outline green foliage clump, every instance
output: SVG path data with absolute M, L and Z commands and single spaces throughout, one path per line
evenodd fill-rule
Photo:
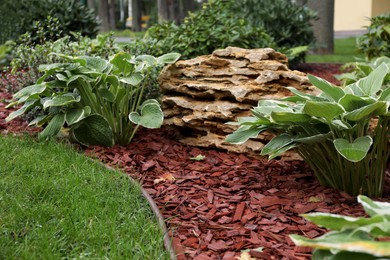
M 314 239 L 309 239 L 305 237 L 297 235 L 290 235 L 290 237 L 297 246 L 306 246 L 314 248 L 312 260 L 333 259 L 359 259 L 364 260 L 385 259 L 389 259 L 390 255 L 390 243 L 388 242 L 390 238 L 390 203 L 384 202 L 373 201 L 367 197 L 360 195 L 358 198 L 369 218 L 359 217 L 352 217 L 326 213 L 318 213 L 304 214 L 303 217 L 316 224 L 332 231 Z
M 33 85 L 22 89 L 13 96 L 18 100 L 8 105 L 24 104 L 19 109 L 11 113 L 5 120 L 9 121 L 33 109 L 38 108 L 46 112 L 30 121 L 30 125 L 46 126 L 38 136 L 42 139 L 53 137 L 59 133 L 63 127 L 69 127 L 70 136 L 76 141 L 85 145 L 92 145 L 96 144 L 108 146 L 115 144 L 128 144 L 132 139 L 139 126 L 150 128 L 157 128 L 161 126 L 163 119 L 163 113 L 157 100 L 143 100 L 143 93 L 150 79 L 150 73 L 154 67 L 174 62 L 181 56 L 174 53 L 166 54 L 157 58 L 149 55 L 143 55 L 135 57 L 125 52 L 120 52 L 107 60 L 99 57 L 81 56 L 68 56 L 61 54 L 54 54 L 68 61 L 64 63 L 56 63 L 41 65 L 39 69 L 45 74 Z
M 99 24 L 93 11 L 77 0 L 22 0 L 18 1 L 6 0 L 0 4 L 0 17 L 2 17 L 0 24 L 3 28 L 0 32 L 0 43 L 9 40 L 17 40 L 19 36 L 26 33 L 31 36 L 35 43 L 42 43 L 42 35 L 47 40 L 55 40 L 66 35 L 68 35 L 72 32 L 78 32 L 82 35 L 91 37 L 96 36 Z M 47 28 L 42 32 L 37 32 L 38 27 Z
M 360 51 L 364 53 L 366 57 L 370 60 L 373 58 L 383 56 L 390 56 L 390 11 L 389 13 L 377 16 L 370 19 L 371 23 L 367 28 L 369 30 L 364 35 L 357 39 L 357 46 Z
M 239 144 L 256 137 L 263 131 L 269 131 L 277 135 L 262 148 L 261 155 L 268 155 L 271 160 L 284 152 L 294 148 L 310 166 L 320 183 L 346 192 L 352 195 L 365 194 L 372 196 L 380 196 L 383 192 L 386 167 L 390 154 L 390 147 L 388 143 L 390 132 L 390 89 L 383 84 L 384 79 L 390 74 L 390 67 L 383 63 L 367 76 L 343 88 L 338 87 L 320 78 L 309 75 L 310 82 L 321 91 L 318 95 L 303 93 L 292 87 L 287 87 L 294 95 L 280 100 L 260 100 L 257 107 L 252 109 L 253 117 L 240 118 L 236 124 L 240 126 L 235 132 L 227 136 L 226 141 Z
M 299 56 L 307 49 L 301 48 L 290 51 L 288 49 L 310 45 L 314 40 L 314 35 L 308 23 L 316 17 L 314 13 L 305 7 L 301 7 L 290 2 L 282 0 L 274 1 L 265 1 L 247 0 L 243 1 L 223 0 L 214 0 L 205 3 L 200 11 L 188 15 L 182 24 L 166 23 L 153 26 L 147 32 L 141 43 L 136 46 L 144 52 L 157 55 L 172 51 L 181 53 L 184 59 L 212 53 L 216 49 L 232 46 L 246 48 L 258 48 L 271 47 L 295 57 Z
M 170 52 L 177 52 L 182 54 L 182 58 L 186 59 L 210 53 L 216 49 L 232 46 L 247 48 L 264 47 L 273 47 L 273 42 L 270 36 L 260 27 L 256 27 L 250 26 L 244 18 L 238 18 L 232 11 L 234 1 L 228 0 L 215 0 L 204 4 L 202 9 L 198 12 L 189 14 L 179 26 L 172 23 L 165 23 L 151 27 L 147 32 L 141 43 L 138 47 L 146 47 L 141 51 L 156 55 L 160 55 Z

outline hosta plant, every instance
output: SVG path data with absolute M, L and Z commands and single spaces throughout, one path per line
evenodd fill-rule
M 44 74 L 35 84 L 22 89 L 13 96 L 17 100 L 9 105 L 23 104 L 20 108 L 9 115 L 6 120 L 11 120 L 37 107 L 44 110 L 45 114 L 32 120 L 29 125 L 45 126 L 44 130 L 38 136 L 44 139 L 55 136 L 60 132 L 63 127 L 68 128 L 72 138 L 85 145 L 99 144 L 109 146 L 116 144 L 129 144 L 139 126 L 150 128 L 157 128 L 161 126 L 163 119 L 163 114 L 159 104 L 155 99 L 143 101 L 143 91 L 148 82 L 150 73 L 154 67 L 174 62 L 181 56 L 175 53 L 166 54 L 157 58 L 149 55 L 141 55 L 136 57 L 124 52 L 120 52 L 108 60 L 97 57 L 82 56 L 77 58 L 54 53 L 70 62 L 41 65 L 40 69 Z
M 345 191 L 352 195 L 365 194 L 372 196 L 380 196 L 383 191 L 386 165 L 390 152 L 388 144 L 390 125 L 390 115 L 389 111 L 390 97 L 390 88 L 384 88 L 383 83 L 384 78 L 389 74 L 390 69 L 386 64 L 382 64 L 364 78 L 343 88 L 338 87 L 320 78 L 309 75 L 310 82 L 319 89 L 320 94 L 314 95 L 303 93 L 292 87 L 287 87 L 294 95 L 280 100 L 260 100 L 257 107 L 252 109 L 253 116 L 240 119 L 232 124 L 241 125 L 235 132 L 227 136 L 225 141 L 240 144 L 264 131 L 269 131 L 277 135 L 262 148 L 261 155 L 268 155 L 271 160 L 286 151 L 294 148 L 310 166 L 320 183 Z
M 369 218 L 359 217 L 352 217 L 326 213 L 314 213 L 302 215 L 303 217 L 316 224 L 332 231 L 318 238 L 312 239 L 297 235 L 290 235 L 290 237 L 297 246 L 306 246 L 315 248 L 312 259 L 314 260 L 333 259 L 343 259 L 347 260 L 352 259 L 366 260 L 377 259 L 390 259 L 390 203 L 373 201 L 364 196 L 359 196 L 358 200 L 362 205 Z

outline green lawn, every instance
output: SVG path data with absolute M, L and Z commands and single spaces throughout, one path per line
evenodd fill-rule
M 350 37 L 348 38 L 341 38 L 335 39 L 334 46 L 334 54 L 328 55 L 308 55 L 306 58 L 306 62 L 310 62 L 321 63 L 321 62 L 328 63 L 343 63 L 354 62 L 358 59 L 364 59 L 364 55 L 358 52 L 356 46 L 356 37 Z
M 139 186 L 131 183 L 125 174 L 110 170 L 78 153 L 66 145 L 52 142 L 36 142 L 30 138 L 22 139 L 0 136 L 0 259 L 71 259 L 75 258 L 112 259 L 170 259 L 163 246 L 163 235 L 147 202 L 141 195 Z

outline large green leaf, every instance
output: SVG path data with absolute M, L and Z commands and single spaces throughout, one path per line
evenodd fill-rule
M 339 103 L 346 111 L 350 112 L 354 110 L 358 109 L 371 104 L 375 103 L 376 100 L 371 98 L 362 97 L 350 94 L 346 94 L 346 95 L 342 97 L 339 101 Z
M 366 212 L 369 216 L 384 215 L 390 216 L 390 203 L 386 202 L 384 202 L 374 201 L 365 196 L 361 195 L 358 196 L 358 201 L 363 207 Z
M 384 241 L 380 242 L 371 240 L 369 237 L 355 236 L 350 236 L 350 229 L 342 232 L 330 232 L 318 238 L 313 239 L 309 239 L 305 237 L 296 235 L 290 235 L 290 237 L 295 244 L 299 246 L 305 246 L 312 247 L 320 249 L 333 249 L 354 252 L 359 252 L 371 254 L 375 256 L 382 257 L 386 257 L 390 256 L 390 243 Z
M 143 63 L 149 65 L 147 66 L 152 66 L 157 65 L 157 58 L 153 57 L 155 56 L 147 55 L 140 55 L 135 58 L 135 61 Z
M 64 106 L 68 105 L 72 103 L 76 103 L 80 101 L 80 96 L 75 96 L 75 95 L 71 93 L 66 93 L 68 94 L 58 95 L 53 97 L 53 98 L 45 100 L 43 103 L 43 108 L 45 109 L 49 107 L 60 106 Z
M 23 114 L 28 111 L 32 108 L 38 105 L 39 101 L 39 99 L 32 99 L 34 100 L 30 100 L 24 103 L 22 107 L 21 107 L 17 110 L 10 113 L 6 118 L 6 122 L 8 122 Z
M 313 251 L 312 260 L 350 260 L 348 259 L 357 260 L 384 260 L 386 259 L 376 257 L 370 254 L 358 252 L 356 252 L 340 251 L 332 253 L 331 250 L 321 250 L 317 249 Z
M 294 138 L 294 142 L 307 144 L 319 142 L 327 140 L 331 135 L 330 131 L 329 133 L 325 134 L 318 134 L 310 136 L 302 137 L 298 138 Z
M 385 101 L 390 102 L 390 87 L 389 87 L 384 90 L 382 92 L 379 98 L 380 101 Z
M 333 230 L 341 231 L 345 229 L 354 229 L 359 227 L 368 225 L 376 223 L 380 223 L 384 221 L 384 218 L 381 216 L 371 218 L 357 217 L 352 217 L 333 214 L 316 212 L 316 213 L 305 214 L 301 215 L 308 220 L 322 227 Z
M 116 54 L 111 58 L 110 63 L 117 67 L 124 75 L 127 75 L 132 72 L 134 68 L 134 64 L 129 63 L 128 60 L 129 60 L 133 57 L 128 53 L 124 52 L 120 52 Z
M 344 118 L 351 121 L 359 121 L 366 118 L 379 115 L 383 115 L 387 113 L 389 104 L 388 106 L 387 102 L 381 101 L 376 101 L 378 102 L 363 107 L 361 108 L 345 114 Z
M 261 155 L 266 155 L 273 154 L 280 150 L 281 148 L 286 147 L 287 147 L 294 142 L 293 138 L 287 134 L 282 134 L 275 137 L 264 146 L 261 151 Z
M 308 77 L 309 81 L 315 86 L 321 90 L 322 90 L 324 94 L 325 94 L 332 100 L 336 102 L 341 98 L 343 97 L 345 93 L 344 92 L 340 87 L 338 87 L 323 79 L 309 74 Z
M 235 144 L 241 144 L 245 142 L 249 139 L 252 138 L 256 138 L 261 132 L 266 130 L 268 128 L 267 126 L 251 127 L 247 125 L 243 125 L 245 126 L 242 126 L 237 130 L 231 134 L 227 135 L 226 139 L 225 137 L 225 142 L 227 142 Z
M 113 133 L 106 119 L 100 115 L 94 114 L 87 117 L 80 122 L 76 126 L 71 129 L 71 132 L 75 140 L 80 143 L 87 146 L 90 145 L 96 145 L 111 146 L 114 144 Z
M 374 70 L 366 77 L 361 79 L 354 83 L 346 87 L 345 91 L 348 93 L 351 92 L 356 95 L 361 96 L 375 96 L 376 93 L 381 89 L 383 82 L 384 78 L 385 78 L 387 73 L 389 73 L 389 67 L 385 64 L 383 63 Z
M 16 99 L 20 99 L 24 97 L 26 98 L 22 100 L 19 100 L 19 102 L 23 102 L 29 97 L 36 94 L 40 94 L 44 92 L 45 91 L 47 87 L 45 83 L 40 84 L 34 85 L 33 85 L 23 88 L 15 94 L 14 95 L 13 97 Z
M 156 100 L 152 101 L 153 100 L 147 100 L 142 105 L 140 109 L 140 113 L 136 112 L 130 112 L 129 117 L 130 121 L 138 125 L 140 125 L 147 128 L 158 128 L 162 125 L 164 117 L 163 113 L 159 104 Z
M 77 62 L 84 63 L 85 61 L 85 66 L 88 68 L 98 72 L 104 72 L 107 68 L 109 63 L 105 60 L 99 57 L 83 56 L 79 57 L 76 57 L 75 60 Z
M 165 64 L 175 63 L 180 57 L 181 55 L 178 53 L 167 53 L 157 58 L 157 63 L 162 65 Z
M 307 115 L 302 113 L 292 112 L 279 112 L 273 111 L 272 113 L 271 111 L 271 116 L 272 120 L 278 124 L 282 124 L 299 123 L 304 123 L 310 121 L 311 117 Z
M 345 158 L 350 161 L 355 162 L 357 162 L 365 158 L 371 146 L 373 141 L 371 137 L 369 136 L 363 136 L 356 139 L 351 143 L 348 140 L 340 138 L 333 141 L 335 147 L 339 154 L 340 154 Z
M 307 101 L 303 108 L 304 112 L 311 116 L 313 116 L 321 118 L 325 118 L 327 122 L 329 122 L 336 117 L 340 115 L 344 112 L 344 110 L 339 104 L 330 102 Z
M 137 72 L 132 74 L 128 77 L 120 78 L 119 81 L 124 83 L 129 84 L 133 86 L 138 86 L 144 78 L 143 74 L 139 72 Z
M 304 100 L 323 101 L 330 101 L 328 99 L 313 95 L 301 92 L 296 89 L 292 87 L 285 87 L 289 90 L 294 94 Z
M 104 98 L 106 100 L 110 102 L 114 102 L 115 98 L 114 94 L 109 90 L 105 87 L 100 87 L 99 89 L 98 87 L 98 92 L 100 96 Z
M 68 125 L 70 126 L 80 121 L 89 115 L 91 111 L 90 107 L 87 106 L 83 108 L 75 108 L 71 109 L 66 112 L 66 116 L 65 118 Z
M 58 134 L 65 122 L 65 115 L 64 113 L 60 113 L 53 116 L 53 117 L 43 131 L 40 132 L 38 136 L 39 136 L 39 139 L 45 139 L 56 136 Z

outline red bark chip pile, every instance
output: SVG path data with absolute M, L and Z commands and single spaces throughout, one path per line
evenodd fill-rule
M 322 235 L 327 231 L 303 219 L 298 215 L 310 212 L 328 212 L 353 216 L 364 216 L 363 210 L 353 197 L 326 187 L 320 186 L 305 163 L 301 161 L 270 161 L 260 158 L 251 158 L 244 155 L 209 149 L 203 149 L 187 146 L 175 141 L 175 130 L 166 127 L 152 130 L 140 129 L 133 142 L 126 146 L 115 146 L 110 148 L 98 147 L 89 147 L 85 152 L 92 157 L 96 157 L 112 167 L 121 169 L 140 182 L 147 192 L 152 196 L 166 220 L 178 259 L 194 259 L 198 260 L 219 259 L 249 259 L 248 255 L 255 259 L 311 259 L 311 248 L 297 247 L 289 238 L 288 234 L 300 234 L 312 238 Z M 4 120 L 11 110 L 5 108 L 6 100 L 11 98 L 11 94 L 0 91 L 0 133 L 19 132 L 26 131 L 26 123 L 18 119 L 7 124 Z M 389 164 L 387 170 L 387 181 L 383 201 L 390 201 L 390 177 Z M 205 157 L 200 160 L 194 160 L 199 154 Z M 240 252 L 247 249 L 246 253 Z

